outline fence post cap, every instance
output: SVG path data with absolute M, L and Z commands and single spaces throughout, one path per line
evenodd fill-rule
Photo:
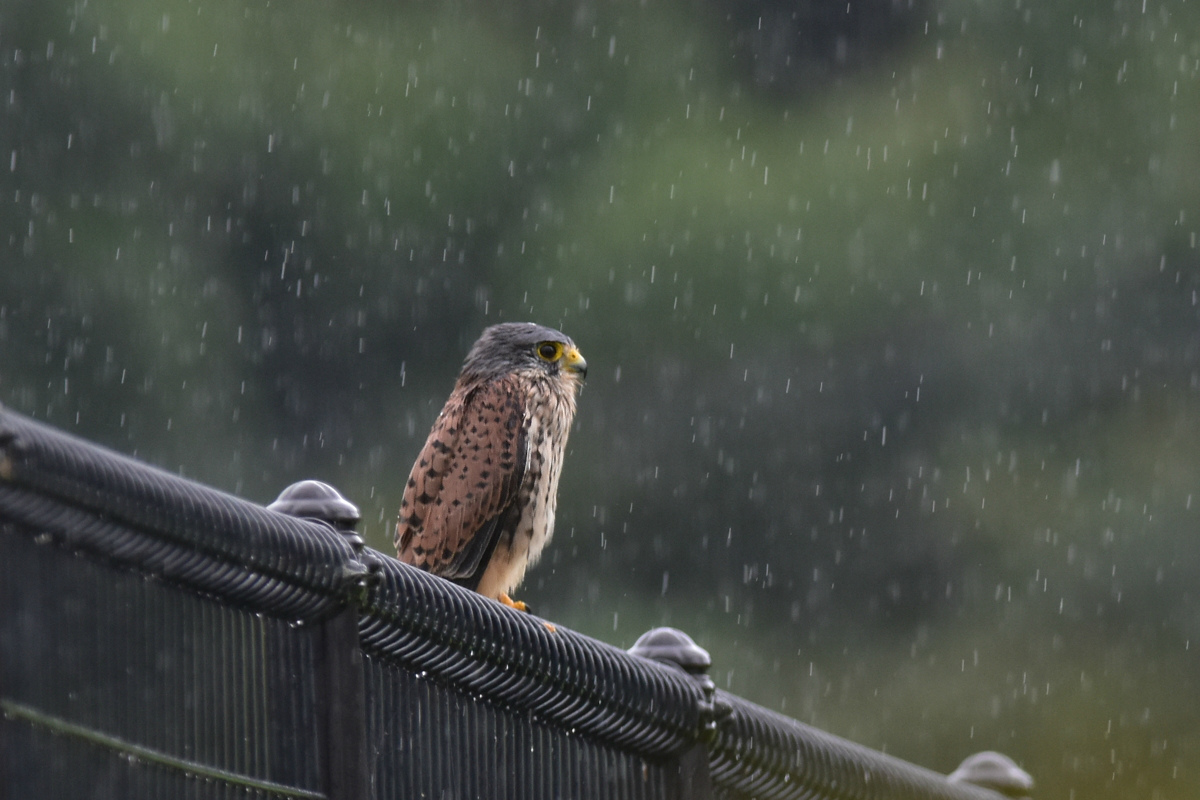
M 952 782 L 968 783 L 990 789 L 1012 798 L 1027 798 L 1034 786 L 1034 779 L 1006 755 L 993 751 L 984 751 L 967 757 L 947 779 Z
M 359 508 L 349 501 L 332 485 L 316 480 L 303 480 L 292 484 L 283 490 L 275 501 L 266 507 L 270 510 L 295 517 L 314 519 L 326 522 L 343 533 L 354 530 L 361 518 Z
M 681 630 L 669 627 L 659 627 L 642 634 L 628 652 L 633 655 L 662 663 L 684 672 L 700 690 L 703 698 L 699 704 L 702 736 L 711 739 L 716 733 L 718 725 L 732 714 L 732 705 L 717 696 L 715 683 L 707 673 L 712 661 L 708 652 L 695 643 L 693 639 Z
M 661 627 L 652 629 L 641 635 L 628 652 L 635 655 L 676 666 L 689 674 L 705 674 L 712 663 L 708 652 L 696 644 L 692 638 L 682 631 L 669 627 Z

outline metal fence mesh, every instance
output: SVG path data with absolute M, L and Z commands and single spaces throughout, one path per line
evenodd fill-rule
M 282 620 L 232 606 L 129 570 L 65 552 L 11 525 L 3 525 L 0 547 L 5 579 L 0 590 L 0 672 L 9 778 L 15 782 L 9 797 L 147 796 L 125 792 L 148 781 L 162 786 L 190 775 L 179 784 L 180 795 L 224 797 L 222 784 L 248 786 L 279 784 L 319 796 L 322 784 L 314 663 L 315 628 L 294 627 Z
M 469 798 L 484 797 L 644 798 L 670 797 L 671 761 L 648 759 L 636 753 L 609 747 L 539 721 L 532 713 L 501 708 L 444 688 L 405 669 L 399 669 L 379 659 L 367 657 L 368 739 L 371 745 L 374 797 L 402 797 L 445 796 Z
M 0 794 L 10 797 L 331 798 L 787 798 L 996 800 L 996 795 L 846 742 L 734 698 L 721 697 L 733 711 L 714 732 L 711 699 L 688 675 L 506 608 L 378 554 L 369 553 L 327 525 L 283 516 L 104 450 L 0 409 Z

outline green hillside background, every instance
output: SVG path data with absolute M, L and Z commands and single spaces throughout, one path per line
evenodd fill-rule
M 591 365 L 562 481 L 556 538 L 520 594 L 540 615 L 625 648 L 652 625 L 680 626 L 712 652 L 717 685 L 830 731 L 945 772 L 976 750 L 1003 750 L 1037 778 L 1039 799 L 1200 797 L 1200 547 L 1200 250 L 1200 5 L 1176 0 L 1043 3 L 958 0 L 567 2 L 97 0 L 0 4 L 0 403 L 72 432 L 261 503 L 301 478 L 329 480 L 362 508 L 368 543 L 387 552 L 404 479 L 471 342 L 488 323 L 530 319 L 565 330 Z

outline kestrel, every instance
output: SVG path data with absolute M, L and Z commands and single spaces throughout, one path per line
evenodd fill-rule
M 558 484 L 568 436 L 576 408 L 576 397 L 586 374 L 587 363 L 571 339 L 559 331 L 531 323 L 503 323 L 485 329 L 468 354 L 453 390 L 438 416 L 406 484 L 394 537 L 399 559 L 514 607 L 525 608 L 507 597 L 523 579 L 527 567 L 535 562 L 553 534 Z

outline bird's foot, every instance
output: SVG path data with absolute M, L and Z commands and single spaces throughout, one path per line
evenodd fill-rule
M 519 611 L 530 613 L 530 609 L 528 605 L 522 601 L 515 601 L 505 593 L 501 593 L 497 599 L 502 604 Z

